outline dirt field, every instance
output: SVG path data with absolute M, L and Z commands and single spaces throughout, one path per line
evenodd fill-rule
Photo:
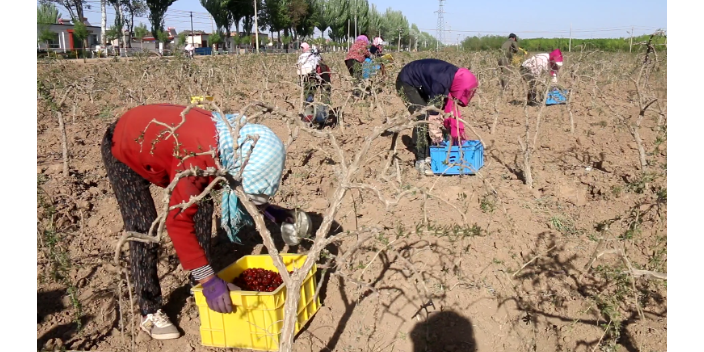
M 475 131 L 469 135 L 484 142 L 484 168 L 472 176 L 419 177 L 414 170 L 409 128 L 400 133 L 398 152 L 400 175 L 391 166 L 382 178 L 391 136 L 375 139 L 354 182 L 367 184 L 380 191 L 349 189 L 335 218 L 332 233 L 350 233 L 329 250 L 338 257 L 356 250 L 323 277 L 322 307 L 297 337 L 293 351 L 665 351 L 667 347 L 667 282 L 643 273 L 667 271 L 667 127 L 666 53 L 661 53 L 641 70 L 644 54 L 568 53 L 559 83 L 572 90 L 570 105 L 524 108 L 518 74 L 512 75 L 512 89 L 501 96 L 494 57 L 486 53 L 397 54 L 376 99 L 347 101 L 351 88 L 341 54 L 322 54 L 333 70 L 333 105 L 343 110 L 342 125 L 332 130 L 349 164 L 367 135 L 387 117 L 407 112 L 394 91 L 395 75 L 405 62 L 431 55 L 471 69 L 481 81 L 477 96 L 461 113 Z M 45 89 L 38 97 L 37 153 L 38 297 L 37 349 L 172 351 L 210 351 L 200 344 L 198 310 L 189 294 L 188 273 L 182 270 L 168 236 L 162 245 L 159 269 L 167 313 L 185 334 L 177 340 L 156 341 L 139 332 L 124 278 L 118 277 L 112 260 L 123 222 L 101 161 L 99 147 L 106 126 L 131 107 L 153 103 L 189 104 L 189 96 L 211 94 L 224 112 L 234 112 L 257 99 L 296 113 L 301 94 L 295 83 L 295 55 L 225 56 L 189 61 L 175 59 L 111 61 L 86 66 L 63 62 L 40 62 L 37 66 L 39 82 Z M 318 224 L 338 183 L 339 156 L 327 139 L 301 131 L 288 149 L 285 176 L 273 203 L 310 212 Z M 262 251 L 261 238 L 252 231 L 243 246 L 231 245 L 220 230 L 213 240 L 217 271 L 245 255 Z M 57 117 L 46 97 L 58 105 L 66 130 L 69 176 L 62 174 L 62 140 Z M 355 233 L 371 225 L 384 229 L 380 234 L 357 249 Z M 280 117 L 266 116 L 261 120 L 287 142 L 288 128 Z M 522 146 L 535 146 L 530 157 L 532 188 L 525 184 L 526 163 Z M 163 197 L 160 188 L 152 190 L 157 202 Z

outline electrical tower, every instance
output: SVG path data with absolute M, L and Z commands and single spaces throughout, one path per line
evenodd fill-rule
M 438 14 L 437 23 L 437 41 L 444 44 L 444 15 L 443 2 L 447 0 L 439 0 L 439 10 L 435 12 Z

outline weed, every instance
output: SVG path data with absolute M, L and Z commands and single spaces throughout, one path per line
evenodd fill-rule
M 481 236 L 485 231 L 476 223 L 469 225 L 459 225 L 455 224 L 451 225 L 438 225 L 431 223 L 424 225 L 421 223 L 416 224 L 416 234 L 421 236 L 429 234 L 438 237 L 448 237 L 449 240 L 453 242 L 459 239 L 468 237 Z
M 114 107 L 108 104 L 109 105 L 105 105 L 101 110 L 99 114 L 99 117 L 102 119 L 108 119 L 112 117 L 112 115 Z
M 496 201 L 495 197 L 491 194 L 486 194 L 481 198 L 480 203 L 480 208 L 483 213 L 493 213 L 496 207 Z
M 70 276 L 71 266 L 71 260 L 66 250 L 62 245 L 63 239 L 60 232 L 55 227 L 56 209 L 46 198 L 44 193 L 40 186 L 46 181 L 42 176 L 38 176 L 37 183 L 37 200 L 44 213 L 45 222 L 38 224 L 38 233 L 40 233 L 40 242 L 44 248 L 51 267 L 50 277 L 57 283 L 62 284 L 66 286 L 68 295 L 74 311 L 74 321 L 79 332 L 82 328 L 81 316 L 83 315 L 81 302 L 78 299 L 78 293 L 77 288 L 71 280 Z
M 554 216 L 549 219 L 548 224 L 549 227 L 556 230 L 564 235 L 578 235 L 583 232 L 575 227 L 574 222 L 570 219 L 557 216 Z
M 635 180 L 628 182 L 626 188 L 629 192 L 633 192 L 639 194 L 643 194 L 648 188 L 651 183 L 656 180 L 657 174 L 647 172 L 642 174 L 637 178 Z

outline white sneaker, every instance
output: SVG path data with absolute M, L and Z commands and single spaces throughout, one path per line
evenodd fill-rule
M 416 161 L 415 166 L 415 167 L 421 175 L 429 176 L 433 176 L 434 174 L 429 164 L 424 160 L 419 160 L 421 161 Z
M 154 339 L 160 340 L 173 339 L 180 337 L 180 334 L 178 330 L 170 321 L 167 315 L 162 310 L 158 310 L 155 314 L 149 314 L 144 318 L 140 324 L 140 328 L 148 334 Z

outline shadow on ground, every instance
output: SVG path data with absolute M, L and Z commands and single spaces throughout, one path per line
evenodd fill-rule
M 460 351 L 471 352 L 476 351 L 476 344 L 474 336 L 474 332 L 470 320 L 453 311 L 442 311 L 440 312 L 431 312 L 426 320 L 415 325 L 411 331 L 410 336 L 413 346 L 412 352 L 425 352 Z

